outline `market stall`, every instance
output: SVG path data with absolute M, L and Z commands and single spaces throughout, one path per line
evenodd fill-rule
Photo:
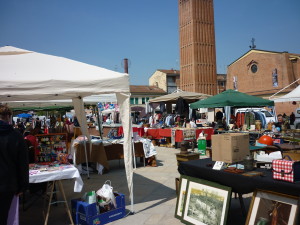
M 92 144 L 92 149 L 90 153 L 89 151 L 89 147 L 90 143 L 87 143 L 88 148 L 88 162 L 96 163 L 100 164 L 104 167 L 106 171 L 109 171 L 109 161 L 112 160 L 119 160 L 124 159 L 124 155 L 123 144 L 121 143 L 115 143 L 117 144 L 109 143 L 95 142 L 93 143 Z M 74 145 L 72 152 L 73 157 L 75 166 L 85 162 L 84 153 L 84 146 L 82 142 L 79 142 Z M 142 142 L 135 142 L 134 145 L 134 156 L 137 157 L 141 158 L 144 162 L 144 166 L 146 166 L 146 160 L 148 163 L 149 159 L 148 161 L 147 159 L 153 156 L 154 160 L 150 162 L 156 162 L 155 157 L 156 156 L 152 155 L 150 157 L 145 154 L 146 149 L 144 150 Z M 152 163 L 151 165 L 147 164 L 147 165 L 152 166 Z
M 250 95 L 230 89 L 216 95 L 203 100 L 200 100 L 190 105 L 190 108 L 194 109 L 203 108 L 209 108 L 228 107 L 249 107 L 270 106 L 274 106 L 274 101 L 272 101 L 258 97 Z M 230 114 L 230 109 L 226 108 L 225 108 L 226 120 L 227 124 L 229 124 Z
M 162 102 L 171 103 L 175 104 L 178 99 L 181 98 L 182 98 L 188 102 L 186 103 L 191 103 L 201 99 L 205 99 L 211 96 L 211 95 L 200 93 L 192 92 L 188 92 L 180 90 L 177 90 L 176 92 L 166 95 L 151 99 L 151 100 L 148 101 L 151 103 L 158 103 Z
M 146 135 L 151 137 L 153 139 L 161 139 L 167 137 L 172 137 L 172 131 L 174 131 L 174 137 L 173 137 L 175 142 L 181 142 L 185 139 L 183 138 L 187 138 L 184 131 L 188 130 L 192 130 L 194 134 L 194 138 L 189 138 L 191 139 L 195 139 L 200 136 L 198 135 L 203 132 L 205 133 L 203 134 L 207 134 L 206 140 L 211 140 L 211 135 L 214 134 L 214 129 L 210 127 L 204 128 L 205 127 L 201 128 L 159 128 L 161 129 L 155 128 L 147 128 L 146 131 Z
M 130 113 L 129 101 L 130 95 L 128 74 L 124 74 L 112 71 L 99 67 L 64 58 L 35 52 L 17 48 L 10 46 L 0 47 L 0 72 L 1 76 L 0 91 L 0 102 L 33 101 L 41 102 L 42 101 L 72 100 L 81 128 L 82 133 L 90 139 L 86 122 L 86 118 L 84 109 L 83 98 L 91 95 L 116 93 L 121 115 L 122 123 L 124 130 L 124 158 L 129 191 L 132 198 L 132 178 L 133 174 L 132 169 L 132 155 L 131 134 Z

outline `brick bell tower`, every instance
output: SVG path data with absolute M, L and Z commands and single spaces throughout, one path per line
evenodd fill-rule
M 189 91 L 214 95 L 217 93 L 216 56 L 214 22 L 214 15 L 213 0 L 178 0 L 179 6 L 179 27 L 180 61 L 180 88 L 185 91 Z

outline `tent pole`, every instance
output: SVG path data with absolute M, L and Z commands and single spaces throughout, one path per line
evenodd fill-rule
M 102 117 L 101 112 L 97 106 L 96 105 L 97 119 L 98 125 L 98 129 L 100 136 L 100 137 L 103 141 L 102 130 L 102 119 L 99 118 Z
M 132 181 L 132 186 L 130 195 L 131 197 L 131 213 L 133 216 L 134 212 L 134 204 L 133 191 L 133 183 Z
M 135 151 L 134 142 L 133 133 L 132 118 L 131 119 L 131 142 L 132 146 L 133 158 L 134 162 L 133 160 L 134 164 L 134 169 L 136 169 L 136 162 Z
M 134 167 L 136 170 L 136 163 L 135 150 L 134 145 L 133 132 L 132 121 L 132 117 L 130 117 L 131 123 L 130 129 L 131 139 L 132 148 L 134 161 Z M 133 190 L 133 178 L 132 179 L 132 184 L 130 196 L 131 196 L 131 213 L 133 216 L 134 212 L 134 205 Z M 134 172 L 132 175 L 133 176 Z
M 87 153 L 86 144 L 85 135 L 84 137 L 84 146 L 85 152 L 86 166 L 87 170 L 88 180 L 90 178 L 89 173 L 88 162 Z M 90 144 L 91 146 L 91 143 Z

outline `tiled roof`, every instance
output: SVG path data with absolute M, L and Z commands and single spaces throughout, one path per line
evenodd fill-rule
M 169 70 L 159 69 L 157 70 L 167 74 L 180 74 L 180 70 L 172 70 L 174 69 Z
M 133 93 L 157 93 L 166 94 L 166 92 L 162 89 L 155 86 L 141 85 L 130 85 L 130 92 Z

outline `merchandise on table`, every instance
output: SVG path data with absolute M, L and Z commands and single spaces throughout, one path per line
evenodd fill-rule
M 60 163 L 56 161 L 54 162 L 49 162 L 33 164 L 29 164 L 29 175 L 33 175 L 45 172 L 59 171 L 59 170 L 61 171 L 68 168 L 72 168 L 74 166 L 65 164 L 60 164 Z
M 67 153 L 67 134 L 65 133 L 59 133 L 57 134 L 48 134 L 36 135 L 39 144 L 40 152 L 36 157 L 37 162 L 48 162 L 55 161 L 60 153 Z

